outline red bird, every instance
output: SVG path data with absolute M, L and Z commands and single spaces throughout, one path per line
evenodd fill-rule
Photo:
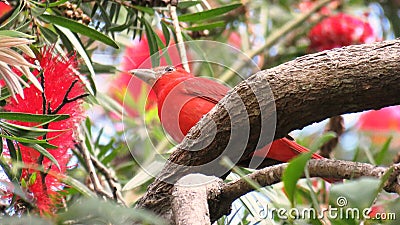
M 180 143 L 191 128 L 223 98 L 227 93 L 229 88 L 213 80 L 194 76 L 181 68 L 176 68 L 172 66 L 166 66 L 153 69 L 139 69 L 131 70 L 130 73 L 136 76 L 151 86 L 157 97 L 158 111 L 159 117 L 164 128 L 168 133 L 176 142 Z M 308 152 L 309 150 L 293 141 L 286 138 L 282 138 L 272 142 L 271 146 L 267 146 L 254 152 L 253 156 L 272 159 L 282 162 L 286 162 L 301 153 Z M 318 159 L 324 158 L 317 154 L 313 154 L 311 158 Z

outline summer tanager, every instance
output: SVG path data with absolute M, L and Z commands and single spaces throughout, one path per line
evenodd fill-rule
M 129 72 L 139 78 L 151 86 L 157 97 L 158 113 L 160 119 L 163 127 L 176 142 L 180 143 L 191 128 L 223 98 L 227 93 L 229 88 L 213 80 L 194 76 L 181 68 L 176 68 L 172 66 L 165 66 L 152 69 L 138 69 L 132 70 Z M 252 156 L 267 158 L 282 162 L 286 162 L 301 153 L 308 152 L 308 149 L 287 138 L 282 138 L 272 142 L 270 146 L 269 145 L 254 152 Z M 311 158 L 320 159 L 324 157 L 314 153 Z

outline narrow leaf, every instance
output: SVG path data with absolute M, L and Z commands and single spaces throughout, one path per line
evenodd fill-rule
M 148 45 L 149 45 L 152 67 L 157 67 L 159 64 L 159 50 L 158 48 L 156 35 L 151 26 L 146 20 L 147 19 L 142 19 L 142 21 L 144 24 L 145 28 L 146 36 L 148 40 Z
M 316 151 L 319 149 L 326 143 L 337 136 L 335 132 L 330 131 L 325 133 L 314 142 L 311 145 L 309 150 Z
M 0 36 L 16 37 L 25 38 L 35 38 L 35 36 L 29 35 L 18 31 L 12 30 L 0 30 Z
M 84 78 L 80 78 L 84 83 L 90 93 L 90 94 L 95 95 L 96 93 L 96 86 L 94 82 L 95 71 L 94 70 L 91 59 L 90 58 L 81 43 L 70 30 L 65 28 L 61 26 L 56 26 L 57 29 L 61 32 L 67 37 L 69 42 L 71 43 L 82 58 L 87 67 L 90 72 L 90 76 L 88 76 L 89 84 Z
M 383 164 L 382 163 L 389 149 L 389 147 L 393 138 L 394 137 L 389 137 L 385 142 L 382 147 L 380 151 L 379 151 L 375 157 L 375 161 L 377 165 Z
M 94 40 L 100 41 L 101 42 L 117 49 L 119 48 L 115 41 L 110 38 L 102 33 L 98 32 L 98 31 L 87 26 L 77 22 L 73 20 L 58 16 L 50 15 L 41 15 L 40 18 L 46 22 L 55 24 L 61 26 L 70 30 L 73 32 L 79 33 L 88 37 Z
M 42 146 L 42 147 L 55 149 L 57 146 L 47 143 L 46 140 L 41 140 L 29 138 L 20 137 L 12 136 L 8 135 L 0 134 L 0 137 L 6 138 L 8 140 L 16 141 L 21 143 L 34 144 L 38 144 Z
M 51 43 L 55 43 L 59 40 L 59 36 L 56 33 L 49 29 L 45 27 L 39 26 L 39 28 L 41 32 L 46 39 L 47 40 Z
M 209 30 L 219 27 L 221 27 L 225 26 L 226 22 L 224 21 L 216 21 L 218 22 L 209 23 L 196 26 L 194 26 L 186 28 L 186 30 L 194 31 Z
M 308 152 L 300 155 L 290 161 L 287 167 L 283 173 L 282 180 L 284 184 L 285 191 L 292 205 L 294 205 L 294 199 L 296 188 L 297 181 L 298 181 L 303 174 L 304 173 L 304 169 L 308 161 L 311 157 L 312 156 L 312 152 Z
M 32 127 L 23 126 L 10 123 L 4 121 L 0 121 L 0 127 L 1 127 L 7 130 L 11 133 L 16 136 L 31 137 L 35 137 L 43 135 L 49 132 L 62 132 L 68 130 L 60 130 L 48 129 Z
M 356 180 L 352 180 L 342 184 L 337 184 L 331 187 L 329 198 L 330 198 L 330 202 L 337 206 L 342 207 L 348 207 L 352 208 L 355 207 L 362 210 L 371 206 L 371 205 L 375 199 L 381 188 L 381 180 L 374 178 L 363 178 Z M 365 188 L 359 188 L 363 186 Z
M 11 159 L 15 160 L 16 162 L 18 158 L 17 157 L 16 149 L 12 140 L 8 139 L 6 139 L 7 148 L 9 151 L 9 152 Z
M 135 6 L 131 6 L 134 8 L 138 10 L 146 13 L 150 15 L 154 15 L 154 9 L 153 9 L 149 7 L 144 7 L 136 5 Z
M 13 178 L 12 174 L 11 169 L 7 162 L 6 163 L 3 157 L 0 157 L 0 167 L 1 167 L 3 171 L 6 175 L 9 180 L 12 180 Z
M 5 112 L 0 112 L 0 119 L 12 120 L 26 122 L 33 122 L 42 123 L 59 121 L 67 119 L 70 117 L 68 114 L 51 115 L 35 114 L 25 113 Z
M 165 38 L 165 46 L 168 46 L 170 41 L 170 32 L 166 24 L 164 24 L 166 23 L 162 21 L 161 24 L 163 34 Z
M 34 144 L 20 143 L 22 144 L 33 148 L 43 155 L 44 157 L 48 158 L 51 162 L 55 164 L 59 170 L 61 170 L 60 166 L 58 162 L 54 157 L 54 156 L 50 154 L 47 150 L 38 144 Z
M 96 197 L 96 196 L 87 186 L 83 184 L 79 181 L 69 176 L 62 176 L 61 178 L 62 182 L 72 187 L 82 194 L 83 195 L 87 197 Z
M 236 3 L 234 4 L 228 5 L 213 9 L 205 11 L 189 14 L 185 14 L 178 17 L 179 21 L 184 22 L 198 22 L 198 21 L 210 19 L 228 12 L 241 6 L 243 5 L 240 3 Z

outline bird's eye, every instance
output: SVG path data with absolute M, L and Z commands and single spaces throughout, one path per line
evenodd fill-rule
M 165 69 L 165 71 L 166 73 L 175 71 L 175 67 L 171 66 L 167 66 Z

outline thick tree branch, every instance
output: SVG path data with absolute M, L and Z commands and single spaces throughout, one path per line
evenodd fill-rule
M 400 104 L 399 92 L 400 86 L 400 40 L 392 40 L 374 44 L 351 46 L 304 56 L 271 69 L 259 72 L 239 84 L 209 113 L 194 127 L 170 158 L 159 176 L 149 187 L 147 192 L 139 201 L 137 206 L 147 208 L 171 220 L 171 193 L 173 185 L 178 179 L 187 174 L 198 173 L 222 177 L 229 171 L 219 163 L 222 156 L 227 156 L 235 163 L 248 156 L 251 152 L 274 139 L 282 138 L 290 131 L 324 119 L 332 116 L 369 109 L 376 109 L 386 106 Z M 276 130 L 275 137 L 271 131 L 276 123 Z
M 207 200 L 204 196 L 196 195 L 196 192 L 191 192 L 191 194 L 185 193 L 196 199 L 197 204 L 204 203 L 208 201 L 210 210 L 211 214 L 211 222 L 214 222 L 221 217 L 230 213 L 232 202 L 238 198 L 254 190 L 254 186 L 247 182 L 250 179 L 256 182 L 263 187 L 275 184 L 280 182 L 284 171 L 288 164 L 285 163 L 255 171 L 255 172 L 235 181 L 228 183 L 214 183 L 214 185 L 220 185 L 220 187 L 208 190 L 210 194 Z M 326 159 L 322 160 L 317 160 L 313 159 L 309 161 L 308 168 L 311 177 L 341 178 L 346 179 L 352 179 L 362 177 L 371 177 L 380 178 L 391 168 L 375 166 L 365 163 Z M 400 171 L 400 164 L 392 165 L 393 171 L 389 180 L 384 187 L 385 191 L 400 193 L 400 186 L 397 181 Z M 186 214 L 191 214 L 186 210 L 185 208 Z M 216 189 L 218 194 L 214 194 Z M 193 205 L 193 203 L 188 203 L 188 205 Z M 197 191 L 200 187 L 196 187 Z M 194 209 L 191 213 L 195 213 Z
M 224 183 L 220 180 L 213 177 L 208 178 L 208 180 L 212 179 L 212 181 L 200 185 L 192 184 L 192 180 L 198 180 L 206 176 L 199 174 L 189 174 L 178 181 L 173 190 L 172 195 L 173 196 L 172 203 L 172 208 L 174 219 L 175 224 L 179 224 L 186 225 L 190 224 L 192 225 L 197 224 L 202 225 L 211 224 L 209 209 L 207 202 L 208 199 L 214 199 L 220 194 L 220 190 Z
M 285 163 L 255 171 L 255 172 L 235 181 L 229 183 L 225 183 L 221 180 L 215 180 L 210 183 L 202 185 L 191 185 L 185 184 L 184 180 L 201 175 L 195 174 L 190 174 L 180 179 L 175 186 L 173 190 L 172 208 L 175 224 L 209 224 L 214 222 L 219 218 L 230 213 L 232 202 L 238 198 L 254 190 L 254 186 L 248 182 L 249 179 L 255 181 L 261 186 L 268 186 L 280 182 L 284 171 L 288 164 Z M 400 173 L 400 164 L 393 165 L 391 168 L 376 166 L 370 164 L 338 160 L 328 160 L 330 159 L 319 160 L 311 159 L 308 165 L 310 177 L 323 177 L 352 179 L 362 177 L 371 177 L 380 178 L 390 169 L 394 170 L 384 188 L 387 192 L 396 192 L 400 195 L 400 186 L 397 180 Z M 209 209 L 212 214 L 210 219 Z

